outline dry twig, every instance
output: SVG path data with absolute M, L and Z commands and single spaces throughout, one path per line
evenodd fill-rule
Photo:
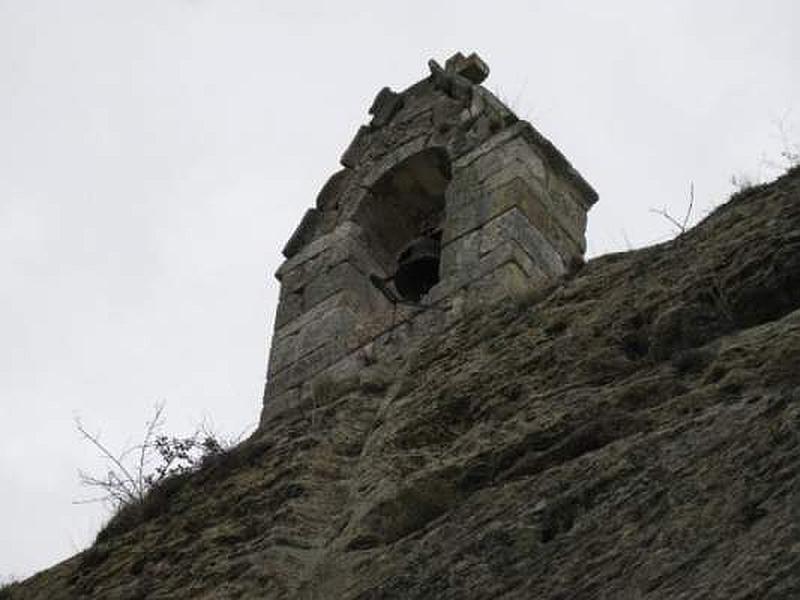
M 661 216 L 670 222 L 677 230 L 679 234 L 683 234 L 687 229 L 694 207 L 694 183 L 690 181 L 690 188 L 689 201 L 686 212 L 682 220 L 680 221 L 671 215 L 665 208 L 659 209 L 650 209 L 650 212 Z

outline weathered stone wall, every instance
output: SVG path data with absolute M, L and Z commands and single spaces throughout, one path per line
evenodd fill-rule
M 340 160 L 344 168 L 331 177 L 283 250 L 287 259 L 277 272 L 281 291 L 269 361 L 263 420 L 308 395 L 315 378 L 335 372 L 338 376 L 356 369 L 410 337 L 439 330 L 458 319 L 466 306 L 488 302 L 517 289 L 548 283 L 561 275 L 584 254 L 586 213 L 598 197 L 558 150 L 528 123 L 520 120 L 480 84 L 488 74 L 488 67 L 476 56 L 456 55 L 442 69 L 434 60 L 429 63 L 431 75 L 399 94 L 385 88 L 379 92 L 370 109 L 371 123 L 362 126 Z M 420 301 L 431 310 L 393 303 L 369 281 L 372 274 L 392 285 L 399 251 L 416 237 L 432 230 L 442 239 L 438 282 Z

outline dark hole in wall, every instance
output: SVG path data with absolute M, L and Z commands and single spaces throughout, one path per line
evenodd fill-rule
M 432 148 L 421 151 L 402 161 L 388 171 L 371 187 L 369 196 L 357 210 L 353 219 L 362 226 L 375 259 L 383 266 L 385 278 L 392 279 L 399 295 L 407 300 L 418 301 L 439 281 L 439 251 L 445 204 L 445 193 L 451 177 L 451 167 L 448 155 L 443 149 Z
M 417 303 L 439 280 L 441 231 L 416 239 L 401 252 L 397 260 L 398 268 L 394 278 L 395 287 L 403 298 Z

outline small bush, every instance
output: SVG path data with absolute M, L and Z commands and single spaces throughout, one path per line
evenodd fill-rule
M 233 440 L 222 440 L 206 426 L 202 426 L 189 436 L 171 436 L 163 433 L 164 421 L 163 415 L 164 405 L 156 405 L 153 416 L 146 424 L 141 443 L 117 453 L 110 450 L 101 440 L 99 434 L 91 433 L 80 420 L 76 420 L 76 426 L 82 437 L 98 450 L 106 462 L 107 469 L 105 475 L 97 476 L 79 470 L 80 481 L 83 485 L 101 491 L 100 496 L 80 502 L 108 502 L 114 511 L 110 520 L 97 536 L 97 541 L 102 541 L 128 531 L 143 521 L 164 513 L 170 500 L 181 489 L 191 474 L 206 466 L 223 464 L 225 455 L 230 454 L 238 438 Z
M 216 435 L 203 425 L 191 435 L 184 437 L 170 436 L 163 433 L 164 421 L 163 415 L 164 404 L 156 405 L 153 417 L 147 422 L 141 443 L 117 453 L 110 450 L 101 440 L 99 434 L 91 433 L 83 424 L 80 419 L 76 419 L 76 427 L 81 436 L 98 450 L 107 463 L 107 472 L 99 477 L 79 470 L 82 485 L 102 491 L 100 496 L 87 501 L 106 501 L 117 507 L 142 501 L 149 490 L 168 477 L 196 470 L 206 458 L 222 452 L 225 446 L 233 446 L 233 441 L 221 442 Z

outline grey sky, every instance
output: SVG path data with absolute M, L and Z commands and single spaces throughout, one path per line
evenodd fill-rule
M 589 250 L 594 255 L 667 239 L 670 227 L 648 209 L 666 207 L 677 215 L 685 208 L 690 182 L 694 182 L 699 216 L 731 192 L 730 176 L 771 177 L 783 146 L 776 123 L 781 120 L 792 142 L 800 144 L 800 4 L 793 1 L 446 2 L 285 2 L 245 0 L 0 0 L 0 411 L 0 575 L 24 576 L 66 557 L 89 542 L 106 515 L 102 506 L 70 504 L 87 493 L 77 486 L 77 468 L 96 469 L 103 463 L 75 434 L 73 417 L 78 414 L 114 448 L 136 440 L 155 401 L 166 400 L 169 429 L 183 433 L 205 417 L 226 433 L 235 434 L 257 422 L 277 287 L 271 275 L 280 263 L 280 248 L 329 175 L 382 85 L 400 89 L 425 76 L 429 57 L 442 61 L 456 50 L 480 52 L 493 69 L 486 85 L 549 137 L 597 189 L 601 199 L 589 216 Z

